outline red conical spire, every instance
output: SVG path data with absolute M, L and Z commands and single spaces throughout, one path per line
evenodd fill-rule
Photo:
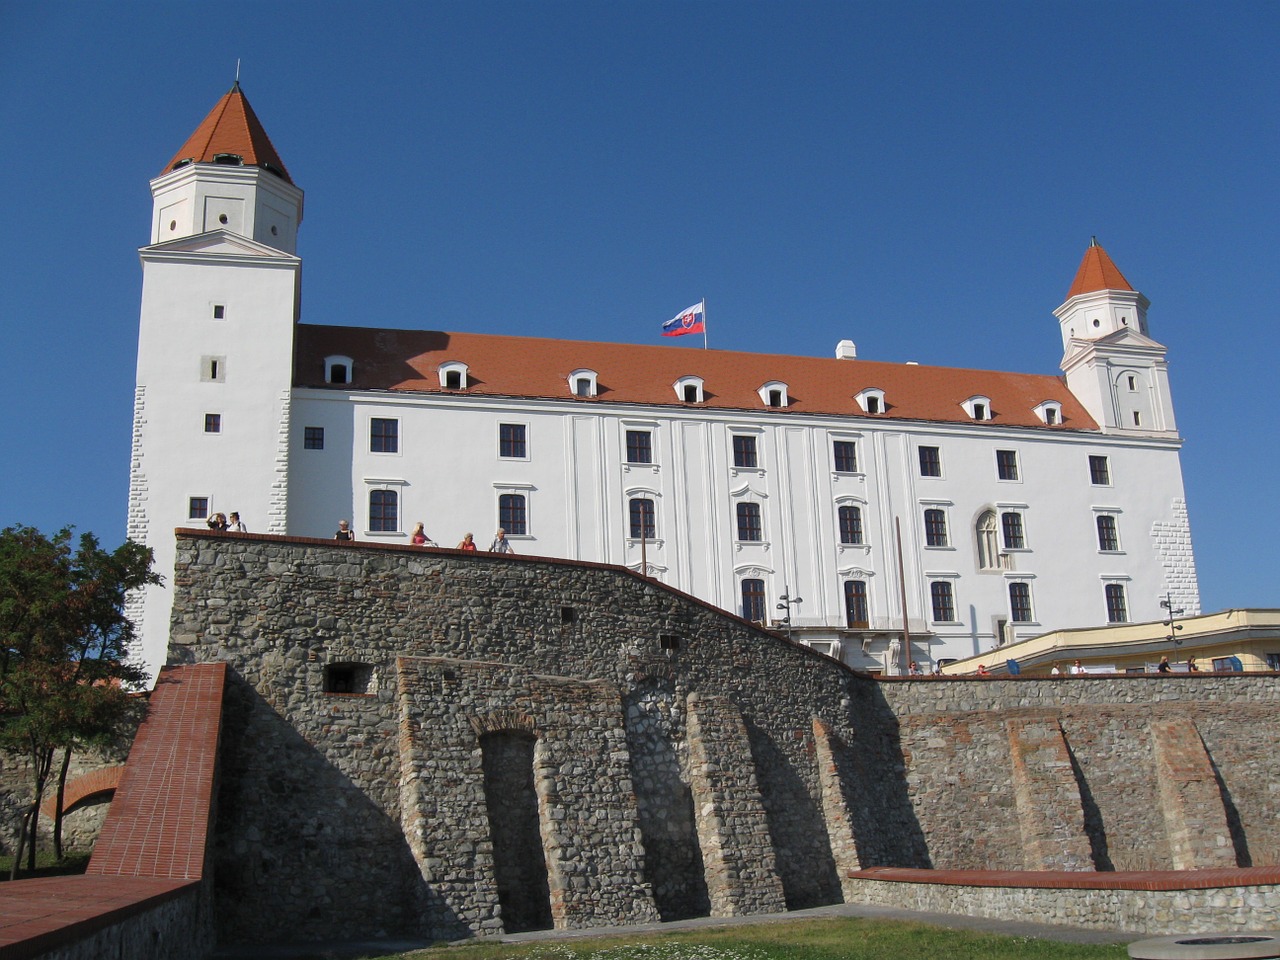
M 238 80 L 233 87 L 215 106 L 161 172 L 166 174 L 184 161 L 213 162 L 216 155 L 229 154 L 241 157 L 244 165 L 262 167 L 280 175 L 289 183 L 293 182 L 261 123 L 242 92 Z
M 1102 290 L 1116 290 L 1133 291 L 1133 288 L 1094 237 L 1086 252 L 1066 298 L 1068 300 L 1077 295 Z

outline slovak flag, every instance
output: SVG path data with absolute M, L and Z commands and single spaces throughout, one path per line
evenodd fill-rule
M 700 302 L 682 311 L 679 315 L 663 324 L 662 329 L 662 336 L 678 336 L 704 332 L 704 316 L 705 306 L 704 302 Z

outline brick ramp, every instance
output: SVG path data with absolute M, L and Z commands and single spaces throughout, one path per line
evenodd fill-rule
M 212 818 L 222 700 L 226 679 L 226 664 L 204 664 L 163 669 L 150 699 L 147 718 L 140 727 L 85 876 L 37 879 L 0 884 L 0 960 L 40 957 L 92 937 L 103 938 L 100 954 L 115 953 L 139 959 L 171 951 L 174 941 L 187 943 L 191 955 L 199 955 L 200 925 L 208 926 L 202 888 Z

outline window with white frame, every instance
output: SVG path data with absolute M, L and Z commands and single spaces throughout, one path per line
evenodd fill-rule
M 527 444 L 527 425 L 522 423 L 499 423 L 499 457 L 505 459 L 528 459 Z
M 947 547 L 949 543 L 947 529 L 946 510 L 940 507 L 927 507 L 923 513 L 926 545 L 932 547 Z
M 678 400 L 685 403 L 700 403 L 704 401 L 703 382 L 702 378 L 694 376 L 685 376 L 675 382 L 674 387 Z
M 381 453 L 394 454 L 399 452 L 399 420 L 394 418 L 384 418 L 374 417 L 370 419 L 369 447 L 370 453 Z
M 1034 622 L 1030 583 L 1025 581 L 1009 581 L 1008 587 L 1011 621 L 1015 623 L 1027 623 Z
M 741 595 L 742 601 L 741 614 L 744 619 L 762 624 L 766 618 L 764 580 L 755 578 L 744 578 L 741 582 Z
M 1106 607 L 1107 623 L 1124 623 L 1129 621 L 1125 585 L 1119 582 L 1105 583 L 1104 594 Z
M 369 491 L 368 502 L 368 531 L 375 533 L 390 533 L 399 531 L 399 492 L 394 489 L 377 488 Z
M 850 440 L 834 440 L 833 445 L 833 464 L 835 472 L 844 473 L 857 473 L 858 469 L 857 442 Z
M 745 434 L 734 434 L 732 438 L 733 461 L 735 467 L 744 468 L 758 468 L 758 439 L 755 435 Z
M 521 493 L 500 493 L 498 499 L 498 525 L 508 536 L 528 536 L 528 510 L 527 497 Z
M 1099 552 L 1120 552 L 1120 546 L 1118 531 L 1117 517 L 1113 514 L 1107 513 L 1100 513 L 1096 515 L 1095 521 Z
M 779 381 L 770 381 L 761 386 L 757 391 L 762 401 L 767 407 L 776 408 L 786 408 L 789 404 L 788 385 Z
M 886 409 L 885 392 L 878 388 L 865 388 L 855 396 L 855 400 L 865 413 L 876 415 L 884 413 Z
M 967 399 L 960 404 L 970 418 L 976 421 L 985 421 L 990 420 L 992 416 L 991 403 L 990 398 L 980 395 L 976 395 Z
M 998 479 L 1006 481 L 1017 481 L 1020 479 L 1017 450 L 997 450 L 996 454 Z
M 1044 401 L 1033 408 L 1033 411 L 1044 425 L 1057 425 L 1062 423 L 1061 404 L 1056 401 Z
M 942 477 L 940 448 L 936 446 L 923 446 L 918 447 L 918 455 L 921 477 Z
M 846 622 L 846 626 L 852 628 L 865 628 L 869 626 L 869 615 L 867 581 L 859 579 L 852 579 L 844 581 L 844 591 Z
M 642 539 L 653 540 L 656 536 L 655 507 L 654 501 L 647 497 L 638 496 L 629 499 L 629 536 L 634 539 Z
M 443 390 L 460 391 L 465 390 L 469 385 L 469 367 L 466 363 L 459 361 L 448 361 L 438 365 L 438 374 L 440 386 Z
M 1092 485 L 1107 486 L 1111 485 L 1111 476 L 1109 458 L 1104 455 L 1089 455 L 1089 461 L 1090 481 Z
M 864 543 L 862 510 L 858 505 L 850 504 L 843 504 L 838 507 L 838 531 L 841 544 L 859 545 Z
M 342 385 L 351 383 L 353 379 L 353 371 L 354 367 L 352 358 L 340 355 L 331 355 L 324 358 L 325 382 L 337 385 Z
M 1001 514 L 1001 526 L 1005 550 L 1020 550 L 1025 549 L 1025 533 L 1022 514 L 1017 511 L 1006 511 Z
M 742 501 L 736 504 L 735 508 L 737 540 L 745 542 L 759 542 L 763 540 L 762 522 L 760 505 L 758 503 Z
M 956 622 L 955 612 L 956 608 L 953 584 L 950 580 L 932 580 L 930 584 L 931 612 L 932 621 L 936 623 L 949 623 Z
M 653 431 L 641 429 L 628 429 L 625 434 L 626 448 L 626 462 L 630 464 L 653 464 Z
M 598 376 L 595 370 L 581 368 L 570 373 L 568 377 L 568 383 L 571 395 L 580 398 L 590 398 L 598 396 Z

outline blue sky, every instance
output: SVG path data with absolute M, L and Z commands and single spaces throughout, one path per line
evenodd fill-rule
M 1150 332 L 1167 345 L 1204 609 L 1277 605 L 1276 405 L 1280 130 L 1279 4 L 1098 2 L 844 3 L 475 2 L 457 3 L 0 3 L 0 124 L 7 210 L 0 238 L 0 341 L 5 373 L 0 379 L 0 524 L 75 525 L 113 545 L 123 539 L 140 278 L 136 249 L 148 241 L 149 182 L 231 84 L 240 58 L 242 86 L 307 199 L 301 240 L 304 321 L 656 343 L 661 322 L 706 296 L 711 347 L 826 356 L 847 336 L 868 359 L 1056 374 L 1062 348 L 1052 310 L 1060 304 L 1092 234 L 1151 302 Z

